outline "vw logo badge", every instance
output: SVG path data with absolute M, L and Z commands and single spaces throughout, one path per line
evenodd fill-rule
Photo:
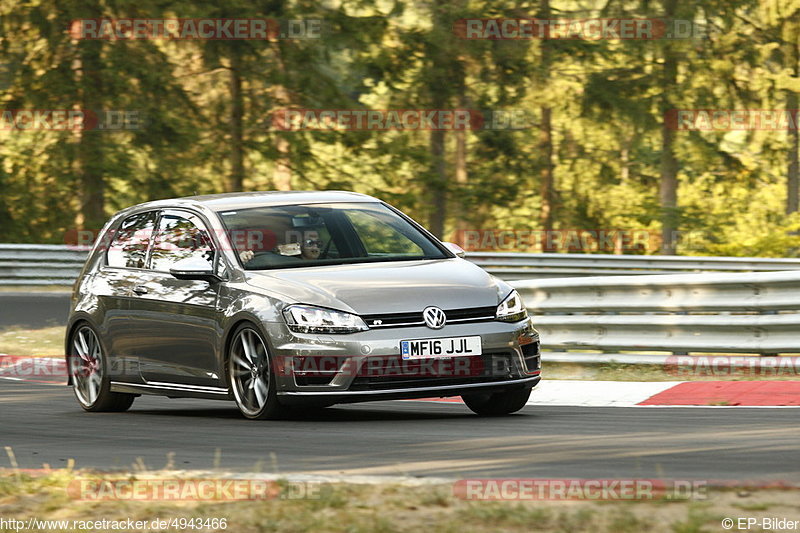
M 443 310 L 435 306 L 431 306 L 424 309 L 422 314 L 425 323 L 429 328 L 436 329 L 441 329 L 446 323 L 446 316 Z

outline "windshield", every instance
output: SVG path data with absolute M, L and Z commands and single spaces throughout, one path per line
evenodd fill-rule
M 429 259 L 440 259 L 448 257 L 438 245 L 406 219 L 385 205 L 378 203 L 334 203 L 262 207 L 219 212 L 242 266 L 247 270 L 256 270 L 338 264 Z

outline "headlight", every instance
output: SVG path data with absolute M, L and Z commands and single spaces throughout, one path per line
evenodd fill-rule
M 512 291 L 497 308 L 496 313 L 496 320 L 511 322 L 516 322 L 522 320 L 527 317 L 527 311 L 520 296 L 516 290 L 512 290 Z
M 290 330 L 303 333 L 349 333 L 368 330 L 367 326 L 359 316 L 349 313 L 310 306 L 300 305 L 291 305 L 284 309 L 283 313 Z

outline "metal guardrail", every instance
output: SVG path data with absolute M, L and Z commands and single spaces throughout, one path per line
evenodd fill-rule
M 89 249 L 60 245 L 9 244 L 0 244 L 0 286 L 71 286 L 79 274 L 87 255 Z
M 800 259 L 780 259 L 662 256 L 616 256 L 612 255 L 473 253 L 468 258 L 496 275 L 512 280 L 523 269 L 526 276 L 546 278 L 547 273 L 571 271 L 574 276 L 614 270 L 614 276 L 564 277 L 557 279 L 523 279 L 511 282 L 522 295 L 549 350 L 589 350 L 605 352 L 730 353 L 751 353 L 768 355 L 800 352 Z M 70 286 L 82 268 L 88 250 L 60 245 L 0 244 L 0 286 Z M 708 269 L 715 273 L 652 275 L 653 269 L 659 272 Z M 638 275 L 619 275 L 635 270 Z M 724 270 L 741 271 L 734 273 L 720 273 Z M 776 269 L 782 270 L 777 272 L 757 272 Z
M 467 254 L 468 259 L 493 274 L 505 280 L 561 278 L 612 275 L 616 276 L 633 275 L 664 274 L 705 271 L 726 272 L 800 270 L 800 259 L 668 256 L 611 255 L 589 254 L 536 254 L 472 252 Z M 88 249 L 64 245 L 0 244 L 0 285 L 71 285 L 80 271 Z
M 672 274 L 682 272 L 730 272 L 800 270 L 800 259 L 788 258 L 716 257 L 682 256 L 654 256 L 632 255 L 526 253 L 467 252 L 467 258 L 491 273 L 505 280 L 556 278 L 614 275 Z
M 549 350 L 572 350 L 687 353 L 749 353 L 765 355 L 800 352 L 800 272 L 785 272 L 680 274 L 676 275 L 626 276 L 512 281 L 521 294 Z

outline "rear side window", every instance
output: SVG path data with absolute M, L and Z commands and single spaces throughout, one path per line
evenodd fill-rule
M 183 216 L 178 214 L 164 213 L 161 218 L 158 226 L 157 237 L 151 253 L 151 268 L 157 271 L 168 272 L 174 263 L 184 259 L 192 258 L 203 259 L 212 265 L 214 258 L 214 248 L 210 237 L 199 218 L 192 215 Z
M 124 220 L 116 231 L 107 253 L 107 264 L 112 267 L 145 268 L 146 264 L 148 246 L 153 235 L 156 216 L 156 212 L 146 212 L 130 216 Z

